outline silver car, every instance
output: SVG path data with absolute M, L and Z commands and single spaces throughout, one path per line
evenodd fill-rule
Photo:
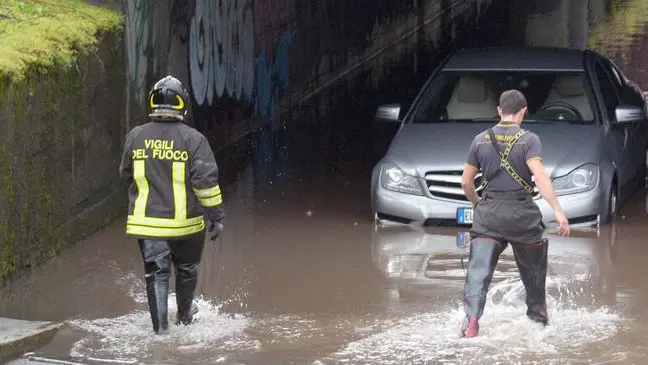
M 639 88 L 633 83 L 607 58 L 593 51 L 542 47 L 496 47 L 476 49 L 463 49 L 447 58 L 431 75 L 402 119 L 400 104 L 383 105 L 377 111 L 374 123 L 401 123 L 386 153 L 372 171 L 371 204 L 376 221 L 390 221 L 408 224 L 442 225 L 472 224 L 472 210 L 459 182 L 473 136 L 497 123 L 498 98 L 502 91 L 513 88 L 521 90 L 526 95 L 529 112 L 522 128 L 536 133 L 541 140 L 544 165 L 551 177 L 559 200 L 572 226 L 595 226 L 609 222 L 616 214 L 619 206 L 628 199 L 645 180 L 646 162 L 646 126 L 645 101 Z M 537 191 L 535 197 L 547 227 L 555 226 L 553 211 Z M 476 186 L 480 186 L 481 178 L 478 174 Z

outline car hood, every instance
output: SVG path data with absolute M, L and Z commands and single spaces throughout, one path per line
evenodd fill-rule
M 462 170 L 467 158 L 468 150 L 472 140 L 476 135 L 493 125 L 482 123 L 443 123 L 415 124 L 409 123 L 402 126 L 394 138 L 385 159 L 394 162 L 410 174 L 423 177 L 427 171 L 438 170 L 436 171 Z M 552 174 L 557 167 L 573 161 L 579 165 L 592 160 L 596 157 L 597 144 L 600 131 L 596 125 L 583 125 L 562 123 L 542 124 L 529 124 L 523 124 L 523 128 L 537 134 L 541 140 L 543 161 L 548 173 Z

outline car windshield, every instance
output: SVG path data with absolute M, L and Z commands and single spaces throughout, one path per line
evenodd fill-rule
M 584 72 L 542 71 L 446 71 L 441 72 L 423 95 L 413 119 L 413 123 L 474 122 L 491 122 L 499 119 L 497 109 L 499 94 L 508 89 L 518 89 L 527 97 L 528 109 L 525 122 L 561 122 L 591 124 L 595 123 L 589 97 L 585 91 Z

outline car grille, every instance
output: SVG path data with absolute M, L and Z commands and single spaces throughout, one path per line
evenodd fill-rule
M 468 201 L 461 186 L 461 181 L 462 171 L 434 171 L 425 173 L 425 177 L 428 189 L 431 195 L 435 197 L 459 201 Z M 477 188 L 477 193 L 480 197 L 483 189 L 481 185 L 482 181 L 482 173 L 477 173 L 475 180 L 475 185 Z M 535 186 L 534 198 L 539 193 L 538 188 Z

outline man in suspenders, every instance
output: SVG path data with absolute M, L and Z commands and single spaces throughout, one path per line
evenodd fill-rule
M 470 255 L 464 290 L 464 307 L 466 317 L 460 329 L 464 337 L 475 337 L 479 331 L 479 320 L 483 314 L 487 294 L 499 256 L 510 242 L 512 247 L 520 275 L 526 291 L 527 316 L 534 321 L 548 325 L 545 288 L 548 240 L 543 237 L 542 214 L 533 199 L 534 190 L 532 176 L 533 176 L 542 196 L 553 208 L 560 235 L 569 235 L 569 226 L 556 197 L 551 181 L 542 164 L 540 140 L 536 134 L 519 128 L 528 109 L 524 95 L 515 89 L 502 92 L 499 102 L 498 111 L 501 120 L 497 125 L 477 135 L 472 141 L 462 177 L 462 186 L 465 194 L 474 206 L 474 218 L 471 233 Z M 486 183 L 481 200 L 476 193 L 475 176 L 481 170 Z

